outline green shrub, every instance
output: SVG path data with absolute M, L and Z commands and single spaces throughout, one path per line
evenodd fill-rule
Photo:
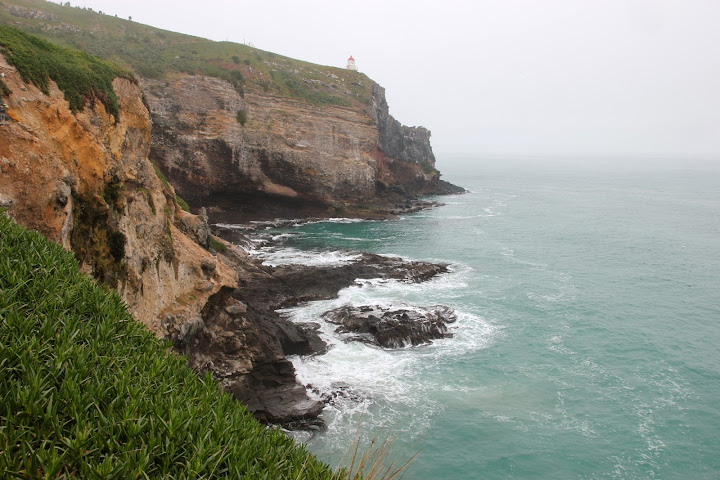
M 169 343 L 161 341 L 133 319 L 117 292 L 106 291 L 81 272 L 74 256 L 35 232 L 27 231 L 0 214 L 0 426 L 0 470 L 3 478 L 147 478 L 156 479 L 199 478 L 333 478 L 328 466 L 321 463 L 277 429 L 269 429 L 255 421 L 241 404 L 218 388 L 209 374 L 202 379 L 187 367 L 185 359 L 168 353 Z
M 11 92 L 11 91 L 5 82 L 0 78 L 0 100 L 1 100 L 10 96 Z
M 170 185 L 169 183 L 161 171 L 153 164 L 154 169 L 157 176 L 164 186 L 170 189 Z
M 94 57 L 82 51 L 63 48 L 9 26 L 0 26 L 0 52 L 5 55 L 9 63 L 15 66 L 25 82 L 31 82 L 47 95 L 49 91 L 49 80 L 55 81 L 69 103 L 73 112 L 81 111 L 86 102 L 100 100 L 108 112 L 118 118 L 119 106 L 112 84 L 113 78 L 122 77 L 134 80 L 131 74 L 117 66 Z
M 434 166 L 428 163 L 420 163 L 419 165 L 425 174 L 430 175 L 437 173 L 437 171 Z
M 175 197 L 176 201 L 183 211 L 190 212 L 190 208 L 186 201 L 179 196 L 177 196 Z
M 242 109 L 237 111 L 236 117 L 237 121 L 242 125 L 240 126 L 245 126 L 246 123 L 248 118 L 247 115 L 247 111 L 244 109 Z
M 210 235 L 209 239 L 211 248 L 218 252 L 223 252 L 223 253 L 227 251 L 227 246 L 223 243 L 217 240 L 214 236 Z

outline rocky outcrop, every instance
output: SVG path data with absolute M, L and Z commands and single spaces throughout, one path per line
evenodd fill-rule
M 345 265 L 312 267 L 296 265 L 270 267 L 249 259 L 241 248 L 230 245 L 223 258 L 238 271 L 238 284 L 236 289 L 225 288 L 213 295 L 192 328 L 184 334 L 174 327 L 176 347 L 188 357 L 189 365 L 199 371 L 211 371 L 220 384 L 246 405 L 258 419 L 292 428 L 321 428 L 322 422 L 316 419 L 324 403 L 309 400 L 304 386 L 298 384 L 292 364 L 286 358 L 290 355 L 312 355 L 325 353 L 327 346 L 317 334 L 318 324 L 296 324 L 278 314 L 277 309 L 293 306 L 301 302 L 334 298 L 339 290 L 352 284 L 359 278 L 383 278 L 409 282 L 420 282 L 447 271 L 446 266 L 422 262 L 408 262 L 398 258 L 390 258 L 369 254 L 358 255 L 357 261 Z
M 6 100 L 11 123 L 0 128 L 0 203 L 20 224 L 39 230 L 75 253 L 84 271 L 119 291 L 132 313 L 159 336 L 169 339 L 197 371 L 210 371 L 222 386 L 249 406 L 259 419 L 291 426 L 314 425 L 322 404 L 309 399 L 286 356 L 322 353 L 326 347 L 312 325 L 295 325 L 274 310 L 304 301 L 329 298 L 359 278 L 382 278 L 421 282 L 446 271 L 446 266 L 359 254 L 357 262 L 340 267 L 261 266 L 232 244 L 211 242 L 209 221 L 347 214 L 380 218 L 430 205 L 411 201 L 417 194 L 448 193 L 438 176 L 427 129 L 403 127 L 390 116 L 382 89 L 360 74 L 333 73 L 324 67 L 310 67 L 259 55 L 246 62 L 212 59 L 227 76 L 223 78 L 169 71 L 163 80 L 117 78 L 112 85 L 119 102 L 119 116 L 109 114 L 91 91 L 84 111 L 74 112 L 52 81 L 46 94 L 22 80 L 0 54 L 4 82 L 11 92 Z M 15 18 L 46 22 L 59 20 L 19 6 Z M 163 171 L 198 215 L 183 211 L 173 186 L 157 177 Z
M 390 115 L 384 88 L 373 82 L 372 87 L 372 94 L 374 111 L 378 133 L 377 147 L 388 157 L 433 169 L 435 165 L 435 159 L 430 142 L 430 131 L 423 127 L 406 127 Z
M 33 85 L 24 83 L 17 72 L 0 55 L 0 67 L 7 74 L 3 79 L 12 93 L 6 100 L 11 123 L 0 127 L 0 197 L 9 208 L 8 213 L 23 225 L 37 230 L 75 252 L 84 270 L 104 282 L 118 289 L 133 314 L 161 336 L 168 333 L 161 320 L 168 313 L 192 322 L 193 314 L 201 310 L 207 299 L 224 285 L 234 285 L 236 274 L 195 241 L 207 227 L 207 221 L 184 212 L 177 207 L 172 189 L 161 184 L 147 158 L 150 145 L 150 119 L 138 85 L 129 80 L 118 78 L 112 84 L 121 106 L 119 120 L 106 112 L 100 102 L 87 106 L 83 112 L 73 113 L 60 90 L 52 82 L 47 96 Z
M 427 308 L 417 307 L 386 307 L 374 305 L 355 306 L 345 305 L 323 314 L 323 320 L 340 326 L 334 331 L 339 334 L 346 334 L 346 341 L 357 341 L 385 348 L 399 348 L 407 346 L 414 346 L 432 343 L 432 339 L 438 339 L 452 336 L 448 331 L 447 324 L 456 322 L 456 314 L 451 308 L 444 306 L 436 306 Z
M 371 96 L 370 104 L 357 103 L 351 106 L 317 105 L 305 100 L 250 87 L 240 91 L 229 82 L 218 78 L 199 75 L 175 74 L 163 81 L 146 79 L 140 81 L 146 93 L 153 120 L 151 157 L 190 205 L 207 205 L 214 221 L 231 219 L 236 222 L 251 218 L 273 218 L 285 216 L 324 216 L 353 213 L 369 216 L 385 214 L 397 204 L 417 195 L 446 192 L 441 186 L 430 142 L 430 132 L 422 127 L 405 127 L 390 116 L 383 88 L 367 80 Z

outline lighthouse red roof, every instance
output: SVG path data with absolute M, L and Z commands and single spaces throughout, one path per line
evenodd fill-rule
M 350 61 L 354 61 L 354 59 L 352 55 L 351 55 L 348 60 Z

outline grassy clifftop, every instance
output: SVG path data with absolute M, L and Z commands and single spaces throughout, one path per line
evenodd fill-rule
M 16 28 L 0 25 L 0 51 L 12 65 L 17 68 L 24 81 L 31 82 L 46 94 L 48 94 L 49 80 L 53 80 L 63 92 L 73 111 L 82 110 L 86 101 L 100 100 L 105 106 L 106 110 L 117 118 L 119 111 L 118 101 L 112 86 L 112 80 L 120 76 L 134 80 L 131 73 L 113 64 L 101 60 L 81 51 L 60 47 L 35 36 L 29 35 Z
M 363 106 L 371 103 L 370 80 L 363 74 L 338 68 L 319 66 L 232 42 L 218 42 L 164 30 L 93 11 L 60 5 L 40 0 L 0 0 L 0 23 L 12 25 L 60 44 L 79 49 L 130 68 L 143 78 L 162 78 L 175 72 L 202 74 L 227 79 L 242 95 L 246 90 L 300 98 L 317 105 Z
M 267 429 L 255 421 L 243 406 L 218 389 L 210 377 L 201 379 L 185 365 L 185 360 L 169 353 L 167 344 L 157 339 L 132 318 L 116 292 L 108 292 L 80 272 L 74 256 L 35 232 L 28 231 L 0 214 L 0 406 L 0 477 L 27 478 L 333 478 L 330 469 L 277 430 Z

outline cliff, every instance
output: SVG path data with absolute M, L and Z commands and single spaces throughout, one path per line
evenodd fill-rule
M 55 82 L 50 82 L 47 95 L 31 83 L 26 85 L 15 68 L 0 54 L 0 71 L 5 72 L 4 83 L 11 92 L 4 100 L 8 107 L 9 125 L 0 127 L 0 205 L 21 224 L 40 231 L 47 237 L 74 251 L 86 272 L 118 290 L 134 315 L 162 337 L 169 327 L 160 323 L 160 318 L 169 313 L 189 319 L 196 316 L 209 297 L 224 285 L 235 285 L 237 274 L 194 240 L 203 236 L 203 220 L 183 211 L 176 204 L 173 191 L 161 183 L 147 157 L 150 145 L 150 115 L 143 104 L 139 86 L 131 80 L 117 77 L 112 84 L 120 105 L 119 120 L 108 114 L 100 101 L 74 114 Z
M 305 100 L 247 88 L 241 96 L 230 83 L 217 78 L 199 75 L 175 74 L 164 80 L 140 79 L 148 100 L 153 122 L 151 157 L 191 205 L 209 207 L 216 220 L 221 212 L 236 219 L 281 216 L 285 214 L 325 215 L 338 214 L 381 214 L 389 208 L 412 197 L 439 192 L 439 176 L 430 144 L 430 132 L 422 127 L 411 128 L 403 126 L 389 114 L 383 88 L 365 79 L 371 90 L 371 105 L 316 105 Z M 342 81 L 336 80 L 330 87 L 342 88 Z M 237 112 L 243 112 L 243 122 L 237 120 Z
M 462 191 L 440 180 L 426 128 L 403 126 L 390 115 L 383 88 L 360 73 L 309 64 L 236 44 L 218 43 L 165 31 L 92 12 L 34 0 L 0 0 L 0 71 L 6 74 L 0 87 L 11 121 L 0 129 L 0 203 L 14 219 L 72 250 L 88 274 L 119 291 L 134 316 L 188 357 L 190 365 L 198 371 L 211 371 L 218 382 L 265 420 L 290 424 L 319 414 L 323 404 L 309 400 L 285 355 L 315 353 L 323 349 L 316 333 L 281 318 L 274 309 L 313 299 L 328 298 L 356 278 L 395 277 L 416 281 L 416 269 L 435 268 L 368 257 L 368 264 L 316 273 L 312 282 L 304 271 L 265 268 L 252 260 L 241 248 L 223 243 L 212 248 L 206 208 L 213 221 L 279 217 L 350 215 L 379 218 L 414 208 L 409 201 L 417 195 Z M 66 45 L 75 45 L 135 69 L 135 76 L 78 52 L 21 37 L 8 23 Z M 23 62 L 37 57 L 23 53 L 28 45 L 45 48 L 42 55 L 63 57 L 51 68 L 39 61 L 36 70 L 21 71 Z M 185 198 L 198 215 L 183 210 L 177 194 Z
M 134 70 L 145 93 L 153 124 L 150 158 L 195 210 L 207 206 L 212 221 L 282 216 L 327 215 L 384 216 L 407 207 L 408 200 L 420 195 L 459 192 L 463 190 L 440 180 L 427 128 L 403 126 L 390 115 L 383 88 L 361 73 L 298 61 L 238 44 L 205 40 L 162 30 L 94 12 L 33 0 L 21 2 L 7 0 L 0 4 L 0 19 L 36 34 L 120 62 Z
M 197 371 L 211 371 L 216 379 L 238 399 L 257 397 L 257 385 L 272 381 L 262 392 L 271 398 L 282 390 L 285 401 L 277 407 L 267 400 L 256 402 L 255 414 L 269 420 L 288 421 L 319 413 L 323 405 L 307 399 L 304 388 L 296 382 L 292 365 L 285 359 L 282 343 L 287 336 L 298 336 L 297 328 L 272 315 L 246 315 L 247 306 L 229 296 L 238 286 L 238 278 L 258 282 L 269 277 L 237 247 L 227 246 L 223 257 L 209 250 L 208 217 L 192 215 L 179 207 L 174 190 L 159 178 L 149 159 L 151 122 L 139 85 L 131 78 L 114 78 L 110 87 L 119 106 L 117 117 L 107 112 L 102 102 L 94 100 L 102 88 L 96 84 L 86 91 L 85 102 L 74 111 L 53 78 L 46 77 L 48 71 L 60 78 L 58 63 L 63 63 L 63 77 L 75 83 L 106 66 L 91 59 L 75 63 L 77 52 L 64 50 L 0 25 L 0 70 L 2 74 L 2 96 L 10 121 L 0 129 L 0 206 L 20 224 L 36 230 L 74 252 L 85 272 L 119 292 L 131 313 L 158 336 L 172 341 L 177 350 L 186 354 Z M 24 82 L 23 76 L 31 76 L 39 85 Z

